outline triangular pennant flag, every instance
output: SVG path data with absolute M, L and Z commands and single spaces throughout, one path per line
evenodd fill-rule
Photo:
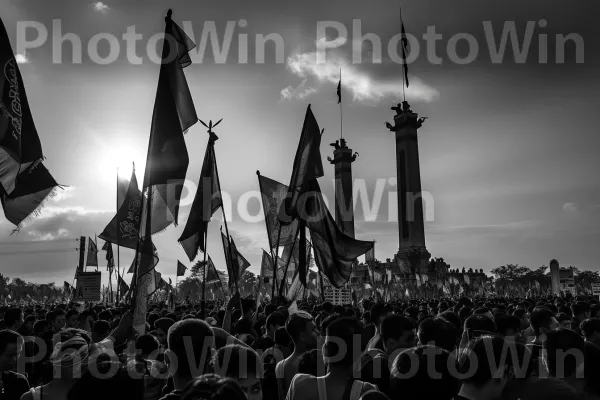
M 114 262 L 114 257 L 111 243 L 106 241 L 102 248 L 102 250 L 106 251 L 107 269 L 108 271 L 112 273 L 112 271 L 114 268 L 115 263 Z
M 187 269 L 180 261 L 178 261 L 177 268 L 177 276 L 184 276 Z
M 295 239 L 298 226 L 298 222 L 296 219 L 293 223 L 286 225 L 281 225 L 279 219 L 279 212 L 282 204 L 288 193 L 288 187 L 281 183 L 261 175 L 258 178 L 262 201 L 263 209 L 265 217 L 268 237 L 269 239 L 269 245 L 271 249 L 277 246 L 277 242 L 281 246 L 291 245 Z

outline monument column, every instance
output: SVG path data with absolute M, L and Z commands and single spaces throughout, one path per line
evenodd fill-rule
M 425 118 L 418 118 L 418 114 L 411 111 L 409 103 L 405 101 L 400 105 L 390 108 L 396 112 L 393 125 L 386 122 L 386 126 L 390 131 L 395 132 L 397 169 L 399 246 L 398 255 L 400 259 L 415 264 L 414 255 L 415 250 L 420 253 L 420 266 L 421 272 L 426 272 L 430 256 L 426 248 L 425 241 L 423 210 L 421 195 L 421 183 L 419 159 L 417 130 L 421 127 Z
M 335 148 L 334 153 L 334 158 L 327 157 L 329 162 L 335 166 L 335 217 L 336 223 L 345 234 L 351 237 L 355 237 L 353 206 L 353 190 L 352 169 L 351 165 L 357 157 L 358 153 L 353 154 L 352 150 L 348 148 L 345 140 L 343 138 L 330 145 Z

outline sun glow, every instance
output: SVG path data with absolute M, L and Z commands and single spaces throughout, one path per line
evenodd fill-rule
M 138 181 L 142 180 L 145 166 L 145 159 L 136 148 L 126 143 L 119 143 L 112 146 L 106 146 L 99 158 L 99 174 L 108 182 L 116 183 L 117 174 L 123 178 L 130 179 L 134 163 Z

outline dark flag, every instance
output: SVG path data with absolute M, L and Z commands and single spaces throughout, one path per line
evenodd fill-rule
M 184 276 L 187 269 L 180 261 L 178 261 L 177 270 L 177 276 Z
M 166 18 L 165 40 L 163 45 L 162 60 L 154 109 L 143 185 L 143 189 L 152 188 L 152 219 L 160 219 L 162 223 L 169 225 L 173 223 L 177 225 L 179 203 L 188 166 L 189 159 L 184 137 L 184 133 L 198 121 L 192 98 L 183 69 L 192 63 L 188 53 L 195 45 L 179 26 L 171 20 L 172 13 L 170 9 Z
M 41 210 L 47 199 L 55 196 L 56 190 L 60 187 L 46 168 L 41 162 L 35 162 L 24 171 L 20 173 L 16 186 L 12 192 L 8 195 L 2 195 L 1 200 L 5 216 L 8 221 L 17 226 L 12 233 L 18 233 L 25 223 L 30 221 L 41 213 Z
M 365 263 L 367 263 L 367 264 L 375 262 L 375 247 L 373 243 L 373 247 L 365 254 Z
M 265 278 L 269 278 L 273 276 L 273 260 L 271 256 L 263 249 L 261 264 L 260 276 L 263 280 L 263 282 Z M 269 283 L 267 282 L 265 281 L 265 283 Z
M 403 69 L 406 86 L 408 89 L 409 85 L 408 73 L 407 58 L 407 54 L 409 45 L 404 25 L 403 23 L 401 9 L 400 11 L 401 33 L 401 40 L 403 65 Z
M 123 295 L 123 296 L 129 291 L 129 287 L 126 283 L 122 278 L 121 276 L 118 276 L 119 290 Z
M 206 278 L 207 283 L 212 283 L 218 281 L 220 282 L 220 278 L 217 271 L 215 266 L 210 257 L 209 255 L 208 258 L 207 264 L 208 266 Z
M 342 103 L 341 102 L 341 70 L 340 73 L 340 79 L 337 88 L 338 104 Z
M 233 291 L 235 288 L 237 283 L 250 264 L 239 252 L 236 247 L 233 238 L 229 241 L 223 232 L 221 232 L 222 240 L 224 248 L 226 261 L 228 272 L 229 279 L 228 280 L 230 289 Z M 229 246 L 231 246 L 231 250 L 230 252 Z
M 111 243 L 109 242 L 105 242 L 102 248 L 102 250 L 106 251 L 107 270 L 112 273 L 115 264 L 114 261 L 114 256 Z
M 279 219 L 281 223 L 285 225 L 290 223 L 299 216 L 298 205 L 298 201 L 302 194 L 306 192 L 309 182 L 323 176 L 324 174 L 320 151 L 321 132 L 309 105 L 307 109 L 301 135 L 294 162 L 289 186 L 288 187 L 288 193 L 279 212 Z
M 290 224 L 286 225 L 281 225 L 279 219 L 279 213 L 281 206 L 287 195 L 289 187 L 274 180 L 261 175 L 257 171 L 262 200 L 263 209 L 265 217 L 270 249 L 276 248 L 279 238 L 279 246 L 291 245 L 295 239 L 298 226 L 297 220 Z
M 18 180 L 29 180 L 21 175 L 33 164 L 44 159 L 41 143 L 37 132 L 28 102 L 23 80 L 12 49 L 5 26 L 0 19 L 0 67 L 2 71 L 0 79 L 0 184 L 5 195 L 13 199 L 18 198 L 13 193 L 19 184 Z M 31 210 L 25 217 L 7 216 L 8 220 L 17 225 L 38 207 Z M 31 194 L 31 180 L 27 186 L 21 189 L 21 193 L 25 191 L 27 195 Z M 19 220 L 18 224 L 12 221 Z M 38 201 L 42 203 L 43 198 Z M 54 188 L 56 184 L 50 186 Z
M 197 256 L 198 250 L 205 252 L 205 246 L 204 242 L 207 231 L 208 224 L 212 216 L 222 205 L 222 199 L 218 181 L 214 148 L 214 139 L 211 137 L 207 146 L 198 187 L 185 228 L 179 240 L 191 262 Z
M 98 251 L 96 243 L 90 238 L 88 236 L 88 243 L 89 241 L 87 256 L 86 266 L 93 266 L 98 267 L 98 259 L 97 255 Z
M 116 215 L 106 227 L 99 237 L 107 242 L 115 243 L 120 246 L 132 249 L 136 249 L 137 244 L 139 237 L 139 232 L 142 214 L 142 195 L 138 187 L 135 171 L 133 168 L 130 182 L 125 196 L 119 209 Z
M 357 240 L 343 233 L 327 209 L 321 193 L 317 180 L 311 180 L 306 190 L 311 194 L 304 197 L 303 202 L 299 206 L 306 218 L 303 222 L 310 231 L 314 256 L 317 266 L 327 277 L 332 285 L 337 288 L 341 288 L 350 279 L 352 268 L 356 258 L 368 252 L 373 246 L 374 242 Z
M 66 293 L 71 294 L 72 288 L 72 286 L 66 281 L 64 281 L 64 284 L 63 289 Z

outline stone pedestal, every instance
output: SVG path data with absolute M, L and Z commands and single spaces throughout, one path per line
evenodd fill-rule
M 353 191 L 352 164 L 355 160 L 358 154 L 353 152 L 347 146 L 345 139 L 342 139 L 331 144 L 335 148 L 334 153 L 334 159 L 328 158 L 329 162 L 335 166 L 335 219 L 337 224 L 345 234 L 354 238 L 355 236 L 353 206 Z

